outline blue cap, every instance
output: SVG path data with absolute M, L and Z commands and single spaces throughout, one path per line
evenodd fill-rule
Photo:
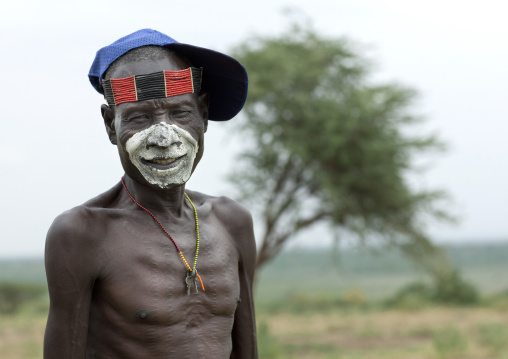
M 183 55 L 191 62 L 193 67 L 203 67 L 203 78 L 201 91 L 208 92 L 210 97 L 209 114 L 209 120 L 224 121 L 233 118 L 242 108 L 246 100 L 248 87 L 248 79 L 246 69 L 235 59 L 219 52 L 179 42 L 164 34 L 152 29 L 142 29 L 126 36 L 99 50 L 89 71 L 89 78 L 92 85 L 99 93 L 104 94 L 101 82 L 106 71 L 114 61 L 129 51 L 136 48 L 149 45 L 163 46 Z

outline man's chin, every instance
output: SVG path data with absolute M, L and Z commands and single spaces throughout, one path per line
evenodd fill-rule
M 190 174 L 177 173 L 170 176 L 143 176 L 146 181 L 152 186 L 162 189 L 169 189 L 183 185 L 190 179 Z
M 154 185 L 161 189 L 167 190 L 184 185 L 187 181 L 182 181 L 184 182 L 177 182 L 163 183 L 151 184 Z

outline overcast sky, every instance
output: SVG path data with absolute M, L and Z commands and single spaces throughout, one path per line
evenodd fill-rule
M 74 1 L 62 0 L 28 1 L 0 0 L 0 56 L 2 135 L 0 158 L 1 175 L 0 198 L 0 257 L 43 255 L 45 235 L 54 217 L 60 213 L 108 189 L 118 181 L 122 174 L 115 147 L 109 144 L 98 109 L 103 100 L 87 81 L 88 70 L 98 49 L 133 31 L 147 27 L 166 33 L 179 41 L 226 52 L 252 34 L 275 34 L 283 31 L 287 22 L 281 11 L 284 7 L 295 6 L 308 15 L 317 30 L 329 36 L 346 36 L 363 45 L 368 55 L 378 63 L 377 79 L 397 81 L 418 89 L 421 95 L 414 112 L 428 118 L 421 130 L 438 133 L 449 145 L 449 152 L 431 160 L 432 169 L 412 180 L 419 185 L 448 190 L 454 199 L 451 210 L 460 215 L 462 221 L 456 226 L 430 226 L 429 231 L 435 239 L 456 242 L 466 240 L 508 240 L 508 143 L 506 139 L 508 131 L 508 27 L 506 2 L 501 0 L 468 1 L 446 0 L 322 0 L 304 1 L 260 0 L 249 2 L 220 0 L 210 1 L 116 1 L 100 0 Z M 231 191 L 224 179 L 243 141 L 230 135 L 231 123 L 212 123 L 207 131 L 205 156 L 187 187 L 211 194 L 227 194 Z

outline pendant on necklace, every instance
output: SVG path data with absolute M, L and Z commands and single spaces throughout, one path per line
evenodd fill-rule
M 187 286 L 187 295 L 190 295 L 191 289 L 192 288 L 194 288 L 195 292 L 195 294 L 198 294 L 198 286 L 197 269 L 193 269 L 192 271 L 188 271 L 185 280 L 185 282 Z

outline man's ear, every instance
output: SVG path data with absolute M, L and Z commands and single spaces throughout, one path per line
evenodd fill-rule
M 115 123 L 115 117 L 114 110 L 106 104 L 102 104 L 104 105 L 101 105 L 101 111 L 107 133 L 111 143 L 115 145 L 117 144 L 116 134 Z
M 199 110 L 201 114 L 204 121 L 204 132 L 208 131 L 207 130 L 209 115 L 209 105 L 210 99 L 208 93 L 203 93 L 198 96 L 198 102 Z

